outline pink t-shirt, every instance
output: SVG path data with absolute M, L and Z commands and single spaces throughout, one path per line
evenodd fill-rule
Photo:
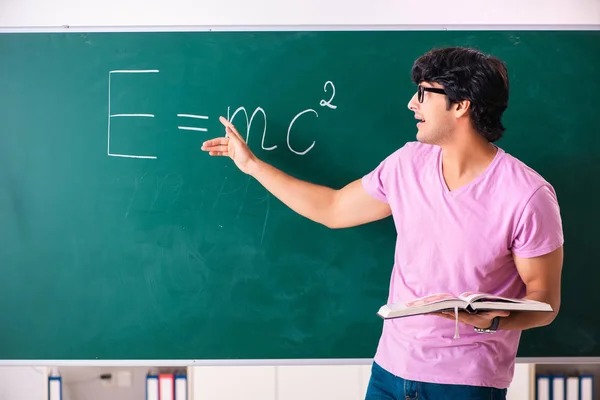
M 414 142 L 409 142 L 384 160 L 378 167 L 362 178 L 363 187 L 373 197 L 390 204 L 397 234 L 394 264 L 391 276 L 388 302 L 401 302 L 436 293 L 447 292 L 457 295 L 467 291 L 479 291 L 509 297 L 524 297 L 526 288 L 519 276 L 512 258 L 512 253 L 522 257 L 534 257 L 550 252 L 564 244 L 559 206 L 553 187 L 531 168 L 499 148 L 493 161 L 482 174 L 465 186 L 449 192 L 441 172 L 441 147 Z M 474 331 L 472 326 L 460 323 L 459 338 L 454 339 L 455 322 L 438 316 L 422 315 L 384 321 L 375 361 L 390 373 L 408 380 L 506 388 L 513 378 L 514 366 L 521 331 L 498 331 L 494 334 L 481 334 Z

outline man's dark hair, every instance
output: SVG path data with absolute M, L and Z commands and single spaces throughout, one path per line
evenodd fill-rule
M 437 83 L 443 86 L 449 99 L 448 110 L 451 103 L 466 100 L 470 100 L 470 116 L 477 131 L 491 143 L 500 139 L 505 129 L 501 122 L 501 117 L 508 104 L 509 83 L 506 65 L 503 61 L 495 57 L 487 55 L 475 49 L 458 47 L 445 47 L 447 48 L 434 49 L 423 55 L 415 61 L 412 70 L 412 81 L 416 84 L 423 82 Z

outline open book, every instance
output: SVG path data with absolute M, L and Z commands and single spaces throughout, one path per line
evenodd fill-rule
M 488 310 L 525 311 L 540 311 L 553 312 L 552 308 L 549 304 L 533 300 L 507 298 L 479 292 L 465 292 L 458 296 L 446 293 L 439 293 L 415 299 L 405 303 L 399 303 L 387 304 L 381 307 L 377 314 L 384 319 L 396 318 L 442 311 L 448 310 L 452 310 L 456 307 L 461 310 L 471 313 Z

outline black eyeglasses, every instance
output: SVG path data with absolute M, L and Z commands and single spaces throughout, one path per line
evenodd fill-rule
M 422 103 L 424 98 L 424 92 L 426 91 L 446 95 L 446 93 L 444 89 L 437 88 L 425 87 L 418 85 L 418 99 L 419 103 Z

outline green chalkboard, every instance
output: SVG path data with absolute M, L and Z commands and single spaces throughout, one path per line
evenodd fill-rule
M 416 89 L 409 79 L 413 60 L 432 47 L 451 45 L 474 46 L 503 58 L 508 64 L 511 82 L 510 104 L 504 120 L 508 132 L 499 145 L 540 172 L 556 188 L 562 208 L 566 241 L 562 312 L 550 327 L 524 332 L 519 357 L 600 357 L 600 320 L 594 306 L 600 303 L 600 271 L 597 267 L 600 183 L 600 31 L 407 31 L 289 32 L 182 32 L 10 33 L 0 35 L 0 128 L 0 359 L 149 359 L 190 360 L 371 358 L 383 323 L 375 313 L 386 299 L 396 233 L 390 219 L 348 230 L 330 230 L 298 216 L 223 158 L 212 158 L 199 150 L 204 139 L 224 134 L 217 116 L 231 116 L 243 135 L 246 131 L 246 115 L 250 122 L 249 143 L 259 157 L 302 179 L 338 188 L 372 170 L 383 158 L 415 136 L 413 114 L 405 107 Z

